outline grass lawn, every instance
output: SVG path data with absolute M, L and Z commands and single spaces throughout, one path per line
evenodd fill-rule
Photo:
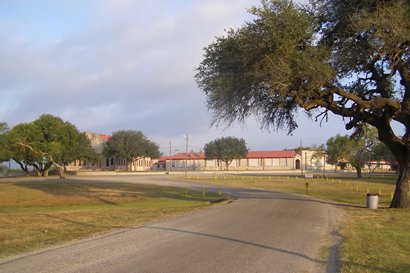
M 66 182 L 59 180 L 31 180 L 22 182 L 0 182 L 0 257 L 21 253 L 85 237 L 117 228 L 121 228 L 138 225 L 149 222 L 162 220 L 179 215 L 185 214 L 206 206 L 222 198 L 214 193 L 207 193 L 204 198 L 202 193 L 189 190 L 187 196 L 185 189 L 166 187 L 120 183 Z
M 391 197 L 394 190 L 395 177 L 381 177 L 357 179 L 342 177 L 337 177 L 325 179 L 317 178 L 308 180 L 289 176 L 230 176 L 192 176 L 187 179 L 197 181 L 218 185 L 261 189 L 302 194 L 306 194 L 305 183 L 309 182 L 308 195 L 325 200 L 340 206 L 345 212 L 345 218 L 342 224 L 341 234 L 343 239 L 340 258 L 341 266 L 341 273 L 367 273 L 371 272 L 390 273 L 410 273 L 410 210 L 387 209 L 390 203 Z M 383 208 L 376 210 L 372 210 L 364 208 L 366 204 L 366 195 L 368 193 L 380 193 L 379 205 Z

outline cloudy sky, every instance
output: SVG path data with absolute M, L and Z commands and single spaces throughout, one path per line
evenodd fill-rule
M 211 43 L 216 37 L 224 34 L 224 29 L 241 26 L 246 20 L 252 20 L 246 9 L 259 4 L 259 0 L 123 0 L 60 0 L 38 1 L 13 0 L 0 2 L 0 120 L 12 126 L 19 123 L 32 121 L 44 113 L 53 114 L 73 123 L 82 131 L 92 131 L 107 134 L 123 129 L 140 130 L 154 141 L 160 145 L 162 152 L 169 154 L 169 141 L 173 150 L 185 151 L 185 140 L 182 134 L 190 134 L 190 149 L 199 150 L 209 141 L 222 136 L 232 136 L 244 138 L 251 150 L 295 148 L 302 139 L 303 145 L 322 144 L 330 137 L 338 133 L 346 134 L 343 120 L 339 117 L 332 117 L 330 121 L 322 126 L 306 118 L 302 111 L 298 116 L 299 128 L 290 136 L 283 132 L 261 130 L 257 120 L 251 119 L 244 124 L 235 124 L 229 128 L 210 127 L 211 114 L 207 111 L 204 95 L 194 81 L 195 68 L 202 60 L 203 48 Z

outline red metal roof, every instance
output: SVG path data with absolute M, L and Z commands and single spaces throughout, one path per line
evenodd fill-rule
M 112 137 L 110 135 L 100 134 L 96 134 L 100 139 L 106 142 L 107 141 Z
M 286 150 L 282 151 L 249 151 L 246 157 L 245 156 L 246 159 L 269 158 L 294 158 L 297 154 L 295 151 L 291 150 Z M 201 160 L 205 159 L 205 153 L 203 152 L 188 152 L 188 154 L 184 153 L 178 153 L 174 155 L 170 156 L 161 156 L 159 160 L 159 161 L 174 160 Z
M 193 160 L 198 160 L 205 159 L 205 153 L 203 152 L 189 152 L 187 153 L 178 153 L 174 155 L 170 156 L 161 156 L 159 160 L 159 161 L 172 160 L 186 160 L 184 159 Z
M 249 151 L 247 157 L 248 159 L 261 158 L 294 158 L 297 154 L 295 151 L 291 150 L 283 150 L 281 151 Z

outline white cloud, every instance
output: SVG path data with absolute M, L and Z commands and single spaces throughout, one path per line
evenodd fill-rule
M 218 128 L 209 128 L 210 116 L 207 112 L 204 96 L 196 85 L 193 77 L 202 57 L 202 48 L 224 33 L 224 29 L 241 26 L 250 17 L 246 9 L 259 4 L 257 0 L 162 1 L 106 0 L 106 1 L 88 1 L 86 7 L 82 1 L 64 1 L 57 5 L 48 3 L 47 7 L 39 7 L 41 14 L 53 13 L 52 18 L 74 18 L 69 21 L 57 20 L 55 26 L 49 26 L 52 22 L 39 22 L 36 30 L 21 27 L 30 23 L 30 18 L 24 18 L 16 11 L 14 16 L 0 17 L 0 94 L 1 98 L 0 120 L 14 124 L 32 120 L 44 113 L 51 113 L 76 124 L 80 129 L 108 133 L 121 129 L 140 129 L 162 146 L 168 146 L 168 141 L 183 142 L 182 134 L 191 133 L 196 147 L 202 147 L 206 142 L 223 135 L 233 135 L 245 138 L 250 146 L 259 149 L 279 149 L 288 147 L 299 142 L 281 133 L 260 132 L 258 123 L 250 119 L 247 129 L 237 125 L 225 131 Z M 319 139 L 318 144 L 323 143 L 323 136 L 335 134 L 324 132 L 322 137 L 309 136 L 307 132 L 298 130 L 293 138 L 311 137 L 312 141 Z M 35 35 L 43 26 L 44 32 L 39 39 Z M 75 10 L 81 10 L 80 15 L 73 14 Z M 61 27 L 61 34 L 54 33 Z M 309 132 L 322 132 L 316 129 Z

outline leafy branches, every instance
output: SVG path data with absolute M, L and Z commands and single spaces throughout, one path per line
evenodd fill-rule
M 80 133 L 74 125 L 59 118 L 51 115 L 43 115 L 39 118 L 31 123 L 25 123 L 19 124 L 14 127 L 7 133 L 8 144 L 11 158 L 19 164 L 23 171 L 28 173 L 30 165 L 37 171 L 38 175 L 47 176 L 50 168 L 54 165 L 60 168 L 60 175 L 63 176 L 65 167 L 68 163 L 78 159 L 91 161 L 95 161 L 99 158 L 92 148 L 90 142 L 83 133 Z
M 144 157 L 159 158 L 160 154 L 158 145 L 153 142 L 146 137 L 141 131 L 126 130 L 122 130 L 113 133 L 112 137 L 106 142 L 104 149 L 103 154 L 108 157 L 114 156 L 117 158 L 125 158 L 129 164 L 133 159 Z
M 214 113 L 212 124 L 226 123 L 230 124 L 237 119 L 243 122 L 250 115 L 257 115 L 262 122 L 263 126 L 278 129 L 287 129 L 289 134 L 298 127 L 295 117 L 297 108 L 303 108 L 311 115 L 316 112 L 316 120 L 327 120 L 329 112 L 347 119 L 346 129 L 362 130 L 367 125 L 373 125 L 377 130 L 379 138 L 389 148 L 400 163 L 401 173 L 392 206 L 410 206 L 410 201 L 408 195 L 409 187 L 410 119 L 410 5 L 407 0 L 387 1 L 367 0 L 361 1 L 313 0 L 310 7 L 300 7 L 287 0 L 263 0 L 260 7 L 255 7 L 250 10 L 255 16 L 254 20 L 237 29 L 230 29 L 225 36 L 219 37 L 205 49 L 204 58 L 197 70 L 196 79 L 199 86 L 206 93 L 208 108 Z M 403 125 L 405 129 L 404 136 L 397 136 L 391 126 L 393 120 Z

